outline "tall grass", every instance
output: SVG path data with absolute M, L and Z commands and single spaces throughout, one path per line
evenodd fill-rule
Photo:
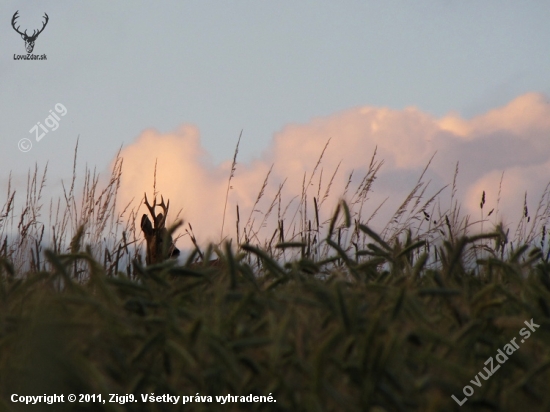
M 321 155 L 311 175 L 304 175 L 301 196 L 283 205 L 280 189 L 264 213 L 255 211 L 270 177 L 269 172 L 246 219 L 235 221 L 236 241 L 201 247 L 189 223 L 184 227 L 195 245 L 184 265 L 172 260 L 145 268 L 143 262 L 143 240 L 136 226 L 137 209 L 115 205 L 123 163 L 118 157 L 109 179 L 101 189 L 99 175 L 86 170 L 80 198 L 77 194 L 76 149 L 73 176 L 61 200 L 49 203 L 49 223 L 44 223 L 43 199 L 47 168 L 29 173 L 26 198 L 20 213 L 16 213 L 16 195 L 10 183 L 0 220 L 0 410 L 26 410 L 32 407 L 10 402 L 10 395 L 77 394 L 135 394 L 140 402 L 57 404 L 55 410 L 161 411 L 165 410 L 390 411 L 511 410 L 549 410 L 550 398 L 546 385 L 550 377 L 550 265 L 546 229 L 549 216 L 548 187 L 533 217 L 524 206 L 524 216 L 511 240 L 509 229 L 500 225 L 472 235 L 473 222 L 461 213 L 456 196 L 457 165 L 451 189 L 451 209 L 441 211 L 440 190 L 428 197 L 423 175 L 379 234 L 370 225 L 380 205 L 367 205 L 381 163 L 374 153 L 367 171 L 358 181 L 349 177 L 345 192 L 328 219 L 322 219 L 336 171 L 324 173 Z M 482 384 L 461 408 L 451 397 L 464 398 L 462 390 L 485 366 L 485 361 L 513 338 L 529 319 L 540 326 L 497 372 Z M 214 402 L 170 406 L 159 403 L 142 403 L 140 394 L 213 396 Z M 277 403 L 216 404 L 215 395 L 271 395 Z M 263 234 L 268 219 L 276 219 L 275 233 Z M 487 220 L 482 196 L 480 221 Z M 215 256 L 220 260 L 216 267 L 206 263 Z M 33 405 L 33 410 L 48 409 L 43 405 Z

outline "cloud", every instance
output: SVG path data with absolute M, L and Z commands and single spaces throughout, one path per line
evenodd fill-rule
M 550 178 L 550 104 L 544 95 L 530 93 L 518 97 L 506 105 L 470 119 L 464 119 L 454 112 L 440 119 L 413 107 L 402 110 L 364 106 L 313 119 L 308 124 L 290 124 L 275 134 L 268 148 L 259 158 L 247 164 L 238 163 L 229 193 L 224 228 L 225 235 L 236 236 L 236 206 L 240 207 L 240 233 L 249 221 L 250 234 L 260 230 L 258 236 L 271 237 L 279 217 L 284 217 L 289 233 L 302 222 L 313 219 L 313 196 L 321 205 L 321 221 L 329 217 L 337 201 L 344 194 L 349 201 L 367 171 L 375 149 L 378 159 L 384 162 L 363 209 L 363 216 L 368 216 L 388 197 L 375 225 L 382 227 L 413 187 L 430 159 L 435 155 L 425 178 L 430 180 L 431 193 L 452 182 L 455 166 L 459 162 L 458 191 L 464 212 L 479 217 L 481 192 L 486 191 L 486 211 L 496 207 L 500 188 L 499 217 L 504 217 L 513 225 L 521 216 L 525 191 L 534 209 Z M 124 164 L 120 192 L 123 205 L 134 197 L 138 203 L 146 191 L 152 197 L 155 162 L 157 191 L 171 200 L 171 219 L 180 208 L 184 221 L 191 223 L 197 239 L 220 240 L 232 153 L 222 164 L 214 164 L 200 143 L 200 132 L 195 126 L 185 125 L 173 133 L 162 134 L 153 130 L 144 131 L 134 143 L 123 149 Z M 306 186 L 307 214 L 299 205 L 303 195 Z M 254 205 L 270 171 L 260 202 Z M 450 199 L 450 188 L 440 197 Z M 270 214 L 262 226 L 264 214 L 270 210 Z

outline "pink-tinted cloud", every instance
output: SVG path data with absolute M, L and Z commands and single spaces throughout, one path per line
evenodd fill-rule
M 321 210 L 321 220 L 328 218 L 339 197 L 344 195 L 349 201 L 362 176 L 367 172 L 373 152 L 377 147 L 377 158 L 384 161 L 362 214 L 369 216 L 386 197 L 390 198 L 379 213 L 378 227 L 383 226 L 414 185 L 431 157 L 437 152 L 426 176 L 432 180 L 432 192 L 452 182 L 456 163 L 460 161 L 459 189 L 463 210 L 477 218 L 480 214 L 479 204 L 482 191 L 486 191 L 486 211 L 496 206 L 501 174 L 505 171 L 499 208 L 501 216 L 513 225 L 521 215 L 525 190 L 533 210 L 550 177 L 550 105 L 544 96 L 531 93 L 516 98 L 508 104 L 471 119 L 464 119 L 452 113 L 442 118 L 436 118 L 413 107 L 402 110 L 372 107 L 358 107 L 325 117 L 312 119 L 308 124 L 289 124 L 275 135 L 270 145 L 260 158 L 248 164 L 238 163 L 229 193 L 224 231 L 226 235 L 234 236 L 236 231 L 236 204 L 240 208 L 241 231 L 249 219 L 254 222 L 252 232 L 260 230 L 259 236 L 270 237 L 276 224 L 277 216 L 284 214 L 285 224 L 295 224 L 305 217 L 294 209 L 302 197 L 305 176 L 308 206 L 312 206 L 314 196 L 320 202 L 323 198 L 333 174 L 338 169 Z M 157 190 L 171 201 L 172 219 L 176 210 L 182 209 L 182 219 L 191 223 L 198 239 L 219 240 L 232 154 L 228 152 L 227 161 L 219 165 L 214 165 L 200 143 L 199 130 L 187 124 L 174 133 L 162 134 L 152 130 L 146 131 L 121 152 L 124 160 L 121 190 L 122 204 L 135 197 L 139 201 L 145 191 L 152 193 L 155 160 L 157 160 Z M 273 165 L 260 203 L 252 210 L 267 174 Z M 324 147 L 331 140 L 315 173 L 311 178 Z M 272 205 L 272 212 L 261 231 L 260 225 Z M 353 170 L 352 182 L 346 193 L 346 185 Z M 451 194 L 449 189 L 441 195 L 448 199 Z M 284 182 L 280 199 L 276 196 Z

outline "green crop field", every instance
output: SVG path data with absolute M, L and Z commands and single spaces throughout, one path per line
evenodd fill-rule
M 283 230 L 285 219 L 279 222 L 279 233 L 262 244 L 244 236 L 239 240 L 196 249 L 182 262 L 171 260 L 145 267 L 134 215 L 120 228 L 114 202 L 120 169 L 116 168 L 110 183 L 100 191 L 95 175 L 86 173 L 82 205 L 76 206 L 74 183 L 65 191 L 64 207 L 50 205 L 51 234 L 44 236 L 41 195 L 45 180 L 38 172 L 30 173 L 24 212 L 15 215 L 13 191 L 10 187 L 0 222 L 0 411 L 241 411 L 245 410 L 274 411 L 550 411 L 550 265 L 544 212 L 530 218 L 526 212 L 514 237 L 500 224 L 478 234 L 470 233 L 468 220 L 460 217 L 457 207 L 435 218 L 431 198 L 424 202 L 417 186 L 395 216 L 410 216 L 388 231 L 377 234 L 357 212 L 357 203 L 341 201 L 327 223 L 302 219 L 304 226 L 291 237 Z M 26 404 L 27 396 L 47 396 L 62 395 L 63 402 Z M 217 266 L 199 263 L 219 258 Z M 67 400 L 70 394 L 78 395 L 74 403 Z M 182 228 L 171 227 L 174 236 Z

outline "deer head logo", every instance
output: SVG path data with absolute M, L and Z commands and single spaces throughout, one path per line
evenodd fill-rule
M 49 20 L 48 14 L 44 13 L 45 20 L 41 29 L 39 30 L 34 30 L 31 36 L 27 35 L 27 29 L 25 32 L 21 32 L 19 29 L 20 26 L 15 27 L 16 21 L 18 17 L 18 11 L 16 11 L 12 19 L 12 26 L 17 33 L 19 33 L 25 42 L 26 50 L 28 54 L 32 53 L 36 39 L 40 33 L 44 30 Z
M 146 195 L 144 201 L 153 219 L 153 225 L 147 215 L 143 214 L 141 221 L 141 228 L 144 234 L 147 248 L 146 255 L 146 264 L 149 265 L 161 262 L 168 258 L 176 258 L 181 252 L 176 248 L 171 236 L 165 226 L 169 205 L 169 200 L 166 205 L 161 195 L 161 202 L 158 206 L 162 207 L 162 213 L 155 215 L 156 200 L 156 196 L 152 207 L 148 202 Z

